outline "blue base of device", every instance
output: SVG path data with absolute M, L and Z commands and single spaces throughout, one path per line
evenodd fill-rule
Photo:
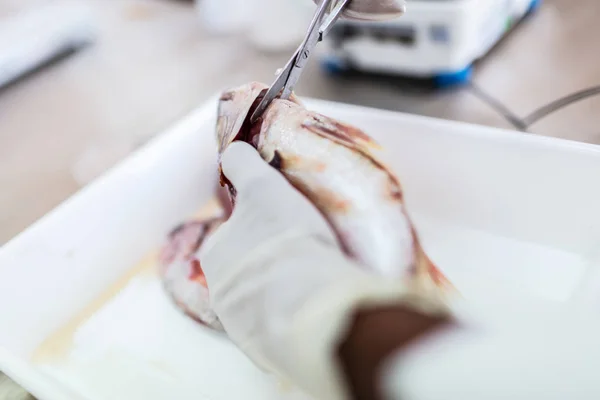
M 471 81 L 474 69 L 473 64 L 471 64 L 460 70 L 435 74 L 431 79 L 436 87 L 442 89 L 454 86 L 466 85 Z M 321 61 L 321 68 L 327 73 L 333 75 L 338 75 L 346 73 L 353 69 L 350 63 L 337 57 L 330 56 Z M 529 16 L 539 10 L 544 0 L 531 0 L 531 1 L 525 16 Z
M 540 8 L 542 4 L 542 0 L 532 0 L 530 4 L 526 14 L 529 15 L 535 13 Z
M 470 82 L 473 74 L 473 66 L 469 65 L 463 69 L 458 71 L 449 72 L 437 74 L 433 78 L 434 83 L 436 87 L 441 88 L 445 88 L 458 85 L 462 85 L 466 84 Z
M 436 74 L 428 79 L 433 82 L 434 86 L 441 89 L 455 86 L 468 84 L 471 80 L 473 73 L 473 65 L 470 65 L 458 71 L 445 72 Z M 327 57 L 321 61 L 321 67 L 326 74 L 335 75 L 340 75 L 352 71 L 352 67 L 349 63 L 335 57 Z
M 329 74 L 334 75 L 341 74 L 347 72 L 350 68 L 348 64 L 341 60 L 336 57 L 328 57 L 321 61 L 321 66 L 324 71 Z

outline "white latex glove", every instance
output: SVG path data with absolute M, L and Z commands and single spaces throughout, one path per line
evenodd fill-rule
M 396 18 L 404 14 L 406 5 L 404 0 L 352 0 L 344 11 L 343 15 L 348 18 L 364 20 L 384 20 Z M 322 3 L 322 0 L 312 0 L 317 4 Z
M 367 273 L 343 255 L 329 226 L 313 205 L 290 185 L 277 171 L 266 164 L 252 147 L 243 143 L 233 143 L 222 157 L 223 172 L 235 187 L 237 194 L 233 214 L 206 243 L 201 255 L 201 263 L 207 279 L 212 305 L 231 339 L 259 366 L 298 386 L 315 397 L 330 400 L 348 398 L 340 370 L 334 355 L 355 309 L 360 305 L 418 302 L 417 308 L 434 312 L 439 306 L 414 297 L 401 282 L 387 280 Z

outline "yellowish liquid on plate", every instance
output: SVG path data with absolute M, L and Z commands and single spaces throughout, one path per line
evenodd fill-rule
M 36 363 L 41 363 L 55 361 L 65 357 L 73 346 L 73 341 L 75 334 L 79 328 L 87 322 L 97 311 L 101 309 L 126 287 L 127 287 L 134 278 L 141 276 L 156 276 L 157 272 L 158 251 L 153 251 L 143 259 L 135 266 L 105 290 L 95 299 L 88 304 L 68 322 L 44 340 L 33 353 L 31 360 Z M 202 219 L 220 215 L 221 209 L 217 199 L 213 199 L 200 208 L 191 218 Z
M 40 363 L 52 361 L 65 357 L 73 346 L 73 339 L 77 329 L 88 321 L 90 317 L 102 308 L 130 283 L 133 278 L 142 275 L 153 275 L 157 273 L 156 269 L 157 263 L 157 252 L 153 252 L 140 261 L 138 264 L 105 290 L 95 299 L 88 304 L 68 322 L 44 340 L 34 352 L 31 358 L 33 362 Z

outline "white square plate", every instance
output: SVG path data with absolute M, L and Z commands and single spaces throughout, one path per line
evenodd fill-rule
M 179 313 L 161 289 L 151 257 L 170 230 L 211 198 L 216 184 L 214 131 L 217 97 L 26 230 L 0 250 L 0 368 L 42 400 L 260 399 L 299 398 L 298 392 L 278 385 L 260 372 L 224 338 L 211 333 Z M 599 266 L 600 210 L 600 147 L 495 129 L 307 99 L 307 107 L 361 127 L 387 149 L 383 156 L 401 177 L 410 210 L 428 253 L 459 289 L 467 303 L 495 305 L 498 310 L 514 309 L 526 299 L 545 304 L 596 304 L 595 267 Z

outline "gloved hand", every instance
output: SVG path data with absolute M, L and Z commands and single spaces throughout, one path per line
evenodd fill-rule
M 336 237 L 325 220 L 312 204 L 289 184 L 280 174 L 261 159 L 255 149 L 244 143 L 233 143 L 222 156 L 223 172 L 237 190 L 233 215 L 205 243 L 200 259 L 208 284 L 211 303 L 231 339 L 259 366 L 298 386 L 318 398 L 333 400 L 348 397 L 337 361 L 334 356 L 338 344 L 356 307 L 365 305 L 411 303 L 415 298 L 402 282 L 390 281 L 368 273 L 342 254 L 338 247 Z M 422 301 L 418 307 L 437 309 L 437 305 Z
M 347 18 L 365 20 L 381 20 L 392 19 L 401 16 L 405 11 L 405 7 L 406 5 L 404 0 L 352 0 L 344 11 L 343 15 Z M 323 0 L 313 0 L 316 4 L 320 4 Z

